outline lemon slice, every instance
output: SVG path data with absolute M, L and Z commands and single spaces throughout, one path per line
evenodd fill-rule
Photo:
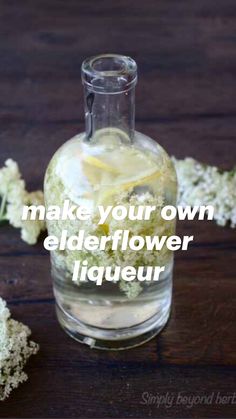
M 101 185 L 106 183 L 111 184 L 113 183 L 115 178 L 120 175 L 120 171 L 115 167 L 94 156 L 89 155 L 83 157 L 83 163 L 84 173 L 86 177 L 95 190 Z
M 148 185 L 157 179 L 161 176 L 161 172 L 159 171 L 155 171 L 154 173 L 141 177 L 138 179 L 131 181 L 125 183 L 115 184 L 111 188 L 100 194 L 99 193 L 98 200 L 98 204 L 103 205 L 108 205 L 108 201 L 112 196 L 134 188 L 135 187 L 139 186 L 143 186 L 146 184 Z M 110 201 L 109 204 L 111 204 Z
M 121 191 L 127 190 L 131 188 L 133 188 L 137 186 L 141 186 L 147 183 L 149 183 L 156 179 L 160 177 L 160 173 L 159 171 L 155 171 L 155 172 L 149 175 L 143 177 L 139 179 L 128 182 L 120 185 L 119 189 L 123 190 Z
M 120 174 L 120 171 L 114 167 L 93 156 L 85 156 L 83 160 L 86 163 L 96 168 L 107 171 L 108 172 L 115 174 Z

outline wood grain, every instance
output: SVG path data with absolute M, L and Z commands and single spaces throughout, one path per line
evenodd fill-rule
M 0 166 L 9 156 L 18 162 L 29 189 L 41 188 L 45 169 L 53 153 L 64 141 L 83 129 L 82 89 L 80 82 L 80 64 L 86 56 L 109 51 L 130 55 L 137 60 L 139 67 L 139 79 L 136 104 L 137 128 L 159 141 L 169 153 L 181 158 L 189 155 L 207 163 L 229 169 L 235 165 L 236 150 L 235 121 L 236 111 L 235 90 L 236 50 L 235 46 L 236 8 L 235 0 L 203 0 L 196 1 L 152 0 L 145 2 L 130 0 L 111 1 L 59 0 L 0 0 L 0 151 Z M 48 255 L 41 242 L 31 247 L 20 240 L 19 231 L 5 225 L 0 228 L 0 293 L 8 302 L 14 317 L 30 326 L 35 340 L 40 343 L 41 351 L 31 359 L 27 367 L 29 381 L 18 388 L 6 402 L 0 404 L 0 417 L 54 418 L 67 417 L 236 417 L 235 403 L 216 403 L 217 392 L 226 396 L 235 392 L 236 337 L 235 333 L 236 257 L 235 230 L 219 227 L 212 222 L 183 222 L 178 227 L 179 234 L 195 234 L 195 241 L 188 252 L 176 254 L 172 316 L 167 326 L 159 336 L 143 346 L 128 351 L 113 353 L 92 350 L 71 340 L 60 328 L 55 317 Z M 214 394 L 214 402 L 210 404 L 198 403 L 190 407 L 176 402 L 179 391 L 188 396 L 209 395 Z M 173 395 L 175 401 L 172 406 L 149 404 L 143 404 L 143 391 L 153 395 Z

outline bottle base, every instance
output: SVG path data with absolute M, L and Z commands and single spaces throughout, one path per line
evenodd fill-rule
M 67 334 L 78 342 L 88 345 L 90 348 L 106 350 L 123 350 L 135 347 L 145 343 L 157 335 L 163 329 L 167 322 L 170 314 L 170 309 L 161 312 L 159 312 L 146 321 L 135 326 L 121 329 L 102 329 L 88 325 L 71 316 L 68 312 L 64 311 L 56 302 L 56 310 L 58 321 Z

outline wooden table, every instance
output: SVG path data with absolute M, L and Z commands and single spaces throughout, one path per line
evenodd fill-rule
M 236 5 L 234 0 L 144 1 L 136 0 L 102 1 L 67 0 L 0 0 L 0 68 L 1 166 L 9 156 L 18 162 L 30 189 L 41 188 L 44 171 L 51 156 L 64 141 L 83 129 L 82 89 L 80 82 L 80 64 L 86 56 L 109 51 L 131 55 L 139 64 L 139 83 L 137 89 L 137 128 L 155 138 L 171 153 L 180 158 L 190 155 L 209 164 L 214 164 L 226 169 L 234 166 L 236 153 L 235 119 L 236 113 L 235 87 L 236 55 L 235 51 Z M 189 222 L 179 224 L 179 234 L 195 234 L 195 243 L 187 253 L 181 252 L 176 257 L 174 281 L 174 299 L 171 319 L 162 334 L 145 345 L 128 351 L 108 353 L 90 349 L 73 341 L 60 328 L 55 317 L 48 254 L 43 248 L 42 241 L 35 246 L 29 246 L 20 240 L 19 232 L 8 225 L 0 228 L 0 248 L 1 262 L 0 295 L 6 299 L 14 317 L 30 326 L 34 340 L 40 343 L 41 351 L 28 363 L 29 380 L 12 394 L 8 401 L 0 404 L 0 417 L 55 418 L 82 417 L 236 417 L 235 404 L 219 397 L 231 395 L 235 390 L 235 299 L 236 283 L 235 230 L 219 227 L 212 222 Z M 173 402 L 156 404 L 145 404 L 143 394 L 173 398 Z M 191 407 L 186 406 L 180 394 L 197 403 Z M 209 404 L 199 403 L 197 396 L 209 396 Z

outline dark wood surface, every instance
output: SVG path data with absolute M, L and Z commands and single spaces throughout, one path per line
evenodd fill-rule
M 181 158 L 189 155 L 202 161 L 227 169 L 235 165 L 236 149 L 235 123 L 236 109 L 236 5 L 235 0 L 172 0 L 131 1 L 45 0 L 0 0 L 0 124 L 1 166 L 9 156 L 18 162 L 30 189 L 41 187 L 44 171 L 51 156 L 64 141 L 83 129 L 82 91 L 80 81 L 80 66 L 83 59 L 90 55 L 109 51 L 131 55 L 139 64 L 139 83 L 137 89 L 137 128 L 157 139 L 169 153 Z M 175 266 L 173 312 L 167 327 L 159 336 L 143 346 L 127 351 L 110 353 L 92 350 L 73 341 L 60 328 L 55 317 L 50 275 L 49 257 L 41 242 L 34 246 L 29 246 L 20 240 L 19 231 L 7 226 L 0 228 L 0 293 L 7 301 L 14 317 L 30 326 L 34 340 L 40 343 L 41 349 L 38 355 L 32 358 L 27 367 L 29 381 L 18 388 L 6 402 L 0 404 L 0 417 L 55 418 L 70 417 L 236 417 L 236 404 L 228 403 L 197 404 L 191 408 L 175 402 L 171 407 L 142 404 L 142 393 L 178 396 L 179 391 L 190 397 L 217 394 L 228 396 L 235 391 L 236 351 L 235 323 L 236 257 L 235 230 L 220 227 L 210 222 L 187 222 L 179 225 L 179 233 L 195 234 L 195 243 L 187 253 L 178 253 Z

